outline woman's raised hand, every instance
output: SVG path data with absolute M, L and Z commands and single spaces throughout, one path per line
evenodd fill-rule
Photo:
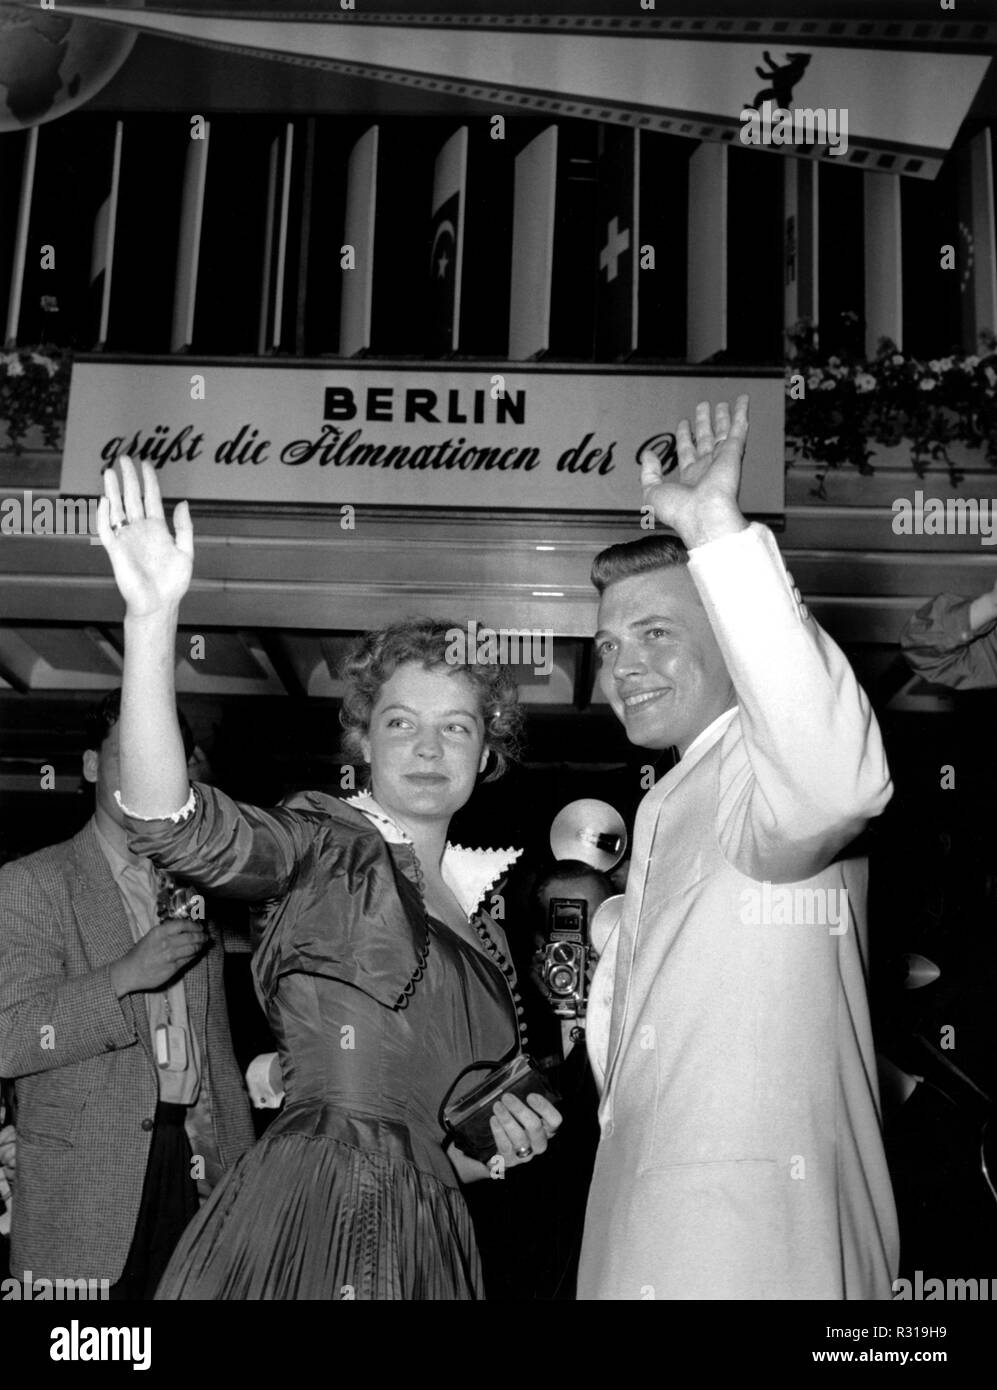
M 113 466 L 104 470 L 104 497 L 100 500 L 97 516 L 98 535 L 111 560 L 115 579 L 130 617 L 143 617 L 176 608 L 190 584 L 193 564 L 193 530 L 187 501 L 180 501 L 173 513 L 174 538 L 165 519 L 155 468 L 143 461 L 144 496 L 132 461 L 126 456 L 120 457 L 121 486 Z

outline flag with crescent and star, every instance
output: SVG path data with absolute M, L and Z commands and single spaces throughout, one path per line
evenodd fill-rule
M 463 125 L 442 147 L 435 162 L 429 263 L 430 291 L 431 353 L 444 354 L 458 351 L 460 334 L 460 309 L 467 168 L 468 128 Z
M 598 232 L 596 353 L 600 360 L 624 359 L 636 351 L 638 338 L 639 190 L 640 131 L 602 124 L 599 131 L 598 177 Z

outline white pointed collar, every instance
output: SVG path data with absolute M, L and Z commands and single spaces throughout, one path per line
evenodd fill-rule
M 441 875 L 469 919 L 477 910 L 488 891 L 522 855 L 522 849 L 481 849 L 467 848 L 447 842 L 441 865 Z M 389 844 L 412 844 L 411 838 L 403 828 L 385 812 L 368 791 L 364 791 L 343 800 L 370 820 Z
M 696 736 L 684 753 L 680 761 L 684 761 L 698 748 L 703 745 L 715 742 L 724 731 L 733 718 L 739 711 L 739 706 L 735 704 L 722 713 Z

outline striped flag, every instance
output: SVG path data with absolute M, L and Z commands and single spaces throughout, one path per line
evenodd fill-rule
M 430 255 L 430 296 L 431 352 L 441 354 L 458 351 L 460 335 L 461 278 L 463 266 L 468 140 L 468 127 L 462 126 L 442 147 L 437 157 L 434 169 Z
M 624 359 L 637 350 L 638 326 L 640 131 L 603 124 L 599 131 L 598 176 L 598 231 L 599 237 L 596 318 L 597 357 L 601 360 Z
M 342 357 L 354 355 L 370 348 L 373 293 L 374 247 L 377 189 L 379 127 L 374 124 L 359 138 L 352 149 L 348 163 L 345 225 L 343 244 L 353 247 L 355 259 L 354 268 L 342 270 L 339 353 Z
M 550 343 L 558 156 L 558 127 L 551 124 L 525 146 L 515 160 L 514 203 L 508 356 L 510 360 L 527 360 L 549 350 Z

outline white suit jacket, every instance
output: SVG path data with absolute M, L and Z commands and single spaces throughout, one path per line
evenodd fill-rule
M 881 1137 L 875 1062 L 866 995 L 866 860 L 836 858 L 888 801 L 892 790 L 877 723 L 843 653 L 806 613 L 768 529 L 756 526 L 691 551 L 690 570 L 733 678 L 739 704 L 715 722 L 640 804 L 621 922 L 593 982 L 589 1028 L 596 1074 L 605 1077 L 600 1112 L 602 1132 L 588 1204 L 578 1287 L 581 1299 L 889 1299 L 898 1261 L 896 1216 Z

